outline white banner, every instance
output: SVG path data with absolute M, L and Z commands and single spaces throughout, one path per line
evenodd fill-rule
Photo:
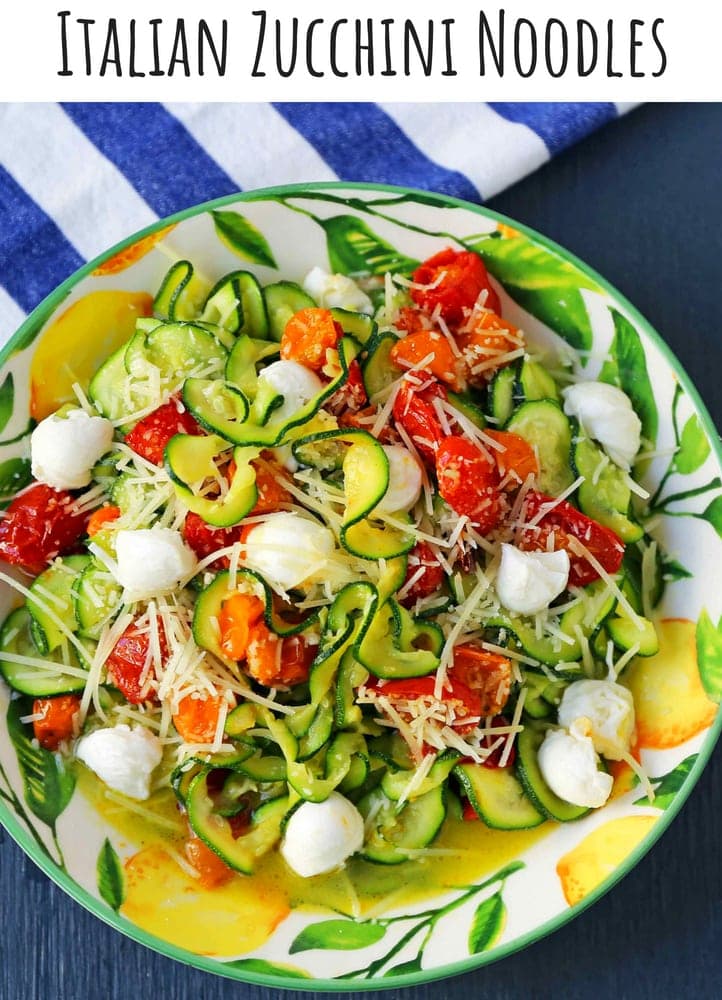
M 99 100 L 310 101 L 457 101 L 578 100 L 633 101 L 722 99 L 719 46 L 722 35 L 722 5 L 693 0 L 684 4 L 670 0 L 607 0 L 595 3 L 561 0 L 552 5 L 532 0 L 502 4 L 476 4 L 467 0 L 396 2 L 368 0 L 362 5 L 315 0 L 296 3 L 222 0 L 159 2 L 152 0 L 27 0 L 5 4 L 0 25 L 0 101 Z

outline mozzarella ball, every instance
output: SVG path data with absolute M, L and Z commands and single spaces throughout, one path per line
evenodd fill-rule
M 316 521 L 294 512 L 281 512 L 270 515 L 266 520 L 257 524 L 248 534 L 245 545 L 245 564 L 259 573 L 275 589 L 284 591 L 323 579 L 324 567 L 335 549 L 334 535 L 328 528 Z
M 370 315 L 373 313 L 373 305 L 371 300 L 350 277 L 340 274 L 330 274 L 319 267 L 314 267 L 308 274 L 303 282 L 303 288 L 314 300 L 318 306 L 325 308 L 338 308 Z
M 551 552 L 537 551 L 524 551 L 503 542 L 501 560 L 495 583 L 497 594 L 502 605 L 511 612 L 526 615 L 531 615 L 546 609 L 554 599 L 566 589 L 570 566 L 568 554 L 563 550 Z
M 300 363 L 289 360 L 278 360 L 260 371 L 258 378 L 259 383 L 266 383 L 284 397 L 282 405 L 273 411 L 269 419 L 271 425 L 283 423 L 295 415 L 301 408 L 322 391 L 323 383 L 315 373 Z
M 640 447 L 641 433 L 641 421 L 633 409 L 630 398 L 616 386 L 598 382 L 579 382 L 562 389 L 564 401 L 564 412 L 569 416 L 575 417 L 589 436 L 598 441 L 611 460 L 628 472 Z
M 634 703 L 631 692 L 617 683 L 601 680 L 584 679 L 573 683 L 565 690 L 559 708 L 559 724 L 569 729 L 577 719 L 586 719 L 591 727 L 590 734 L 596 751 L 611 760 L 619 760 L 629 751 L 634 733 L 635 723 Z
M 379 512 L 391 513 L 410 510 L 416 503 L 421 495 L 422 487 L 422 471 L 418 461 L 407 448 L 400 445 L 385 445 L 383 449 L 389 461 L 389 481 L 387 491 L 374 509 Z
M 114 429 L 111 421 L 99 416 L 92 416 L 80 409 L 73 409 L 65 417 L 54 414 L 41 421 L 31 434 L 31 456 L 32 474 L 38 480 L 56 489 L 78 489 L 88 485 L 91 480 L 91 470 L 96 463 L 111 447 Z
M 149 798 L 151 775 L 162 759 L 162 746 L 158 738 L 143 726 L 131 729 L 128 725 L 122 724 L 111 728 L 98 729 L 81 738 L 76 745 L 76 756 L 100 778 L 107 786 L 133 799 L 142 800 Z
M 347 859 L 362 847 L 364 838 L 364 821 L 358 810 L 348 799 L 335 791 L 322 803 L 303 802 L 289 819 L 280 850 L 286 862 L 298 875 L 307 878 L 334 870 L 344 864 Z
M 180 533 L 171 529 L 155 527 L 150 529 L 120 530 L 116 536 L 117 582 L 125 589 L 125 599 L 137 600 L 167 593 L 175 589 L 180 581 L 192 576 L 197 564 L 196 556 L 185 543 Z
M 583 807 L 597 808 L 605 804 L 611 792 L 613 779 L 611 775 L 598 770 L 599 759 L 590 736 L 586 734 L 583 727 L 575 723 L 570 731 L 558 730 L 548 731 L 539 749 L 538 761 L 542 776 L 549 787 L 558 797 L 571 804 Z

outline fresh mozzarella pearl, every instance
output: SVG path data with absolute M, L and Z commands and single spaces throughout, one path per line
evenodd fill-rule
M 54 414 L 41 421 L 31 434 L 31 460 L 33 476 L 38 480 L 56 489 L 77 489 L 88 485 L 91 480 L 91 470 L 100 457 L 110 449 L 113 437 L 113 426 L 111 421 L 99 416 L 91 416 L 81 409 L 73 409 L 64 417 Z
M 171 529 L 155 527 L 151 529 L 121 530 L 116 535 L 117 579 L 126 592 L 126 599 L 136 600 L 169 592 L 175 589 L 181 580 L 191 576 L 197 564 L 196 556 L 185 544 L 180 533 Z
M 245 563 L 264 577 L 271 586 L 283 591 L 323 578 L 323 571 L 330 555 L 335 551 L 334 533 L 318 522 L 293 512 L 282 512 L 271 515 L 252 529 L 248 534 L 245 545 Z
M 399 445 L 382 446 L 389 462 L 389 481 L 387 491 L 376 507 L 376 511 L 390 513 L 410 510 L 419 499 L 422 489 L 422 472 L 418 461 L 407 448 Z
M 152 773 L 162 759 L 162 747 L 158 738 L 143 726 L 131 729 L 128 725 L 123 724 L 110 728 L 98 729 L 81 738 L 76 746 L 76 756 L 92 770 L 109 787 L 133 799 L 144 800 L 150 796 L 150 781 Z
M 278 360 L 260 371 L 257 381 L 270 385 L 276 392 L 284 397 L 282 405 L 273 411 L 268 421 L 272 424 L 279 424 L 294 416 L 301 408 L 322 391 L 323 383 L 314 372 L 300 363 L 290 360 Z
M 598 441 L 611 460 L 628 472 L 640 446 L 641 432 L 641 421 L 633 409 L 629 398 L 619 387 L 599 382 L 581 382 L 569 386 L 562 390 L 565 413 L 578 419 L 586 433 Z
M 314 267 L 308 274 L 303 282 L 303 289 L 314 299 L 318 306 L 326 308 L 341 308 L 346 310 L 369 314 L 373 314 L 373 305 L 370 298 L 365 294 L 353 280 L 343 274 L 329 274 L 319 267 Z
M 539 749 L 538 761 L 542 776 L 549 787 L 558 797 L 574 805 L 595 808 L 604 805 L 610 795 L 613 783 L 612 775 L 598 770 L 599 759 L 591 739 L 583 725 L 577 722 L 572 725 L 570 731 L 558 730 L 548 731 Z
M 570 566 L 568 554 L 563 550 L 551 552 L 534 551 L 526 552 L 503 542 L 501 560 L 496 579 L 496 592 L 503 606 L 509 611 L 525 615 L 531 615 L 546 609 L 552 601 L 564 591 L 567 585 Z
M 315 373 L 300 363 L 289 360 L 279 360 L 268 366 L 259 373 L 259 382 L 265 382 L 285 398 L 282 405 L 271 413 L 269 420 L 269 426 L 278 425 L 288 420 L 302 407 L 322 391 L 324 384 Z M 292 454 L 291 445 L 283 445 L 272 449 L 275 460 L 289 471 L 295 472 L 299 466 Z
M 364 822 L 360 813 L 350 801 L 337 792 L 333 792 L 326 800 L 320 803 L 303 802 L 290 817 L 281 846 L 281 852 L 287 864 L 298 874 L 306 878 L 328 872 L 343 865 L 347 859 L 361 848 L 364 838 Z
M 568 729 L 578 718 L 587 720 L 591 728 L 590 734 L 595 750 L 610 760 L 620 760 L 629 750 L 634 733 L 635 721 L 633 697 L 629 690 L 616 683 L 602 680 L 585 679 L 571 683 L 564 692 L 559 709 L 559 723 Z

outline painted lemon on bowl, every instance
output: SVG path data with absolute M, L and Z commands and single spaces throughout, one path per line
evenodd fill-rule
M 620 678 L 635 697 L 637 732 L 634 759 L 611 764 L 615 792 L 609 806 L 563 824 L 547 821 L 534 806 L 527 829 L 508 831 L 463 819 L 459 803 L 447 803 L 449 817 L 431 848 L 396 867 L 354 858 L 342 869 L 306 880 L 292 874 L 275 851 L 265 856 L 252 876 L 220 871 L 197 844 L 189 856 L 187 822 L 168 789 L 159 789 L 142 805 L 105 789 L 80 767 L 38 746 L 32 739 L 32 704 L 0 687 L 0 711 L 5 720 L 0 737 L 0 818 L 26 851 L 73 896 L 122 931 L 151 947 L 210 971 L 271 986 L 371 989 L 417 983 L 478 967 L 559 926 L 627 871 L 667 825 L 688 794 L 717 738 L 722 690 L 722 595 L 714 584 L 722 553 L 719 443 L 705 410 L 681 368 L 640 315 L 598 276 L 539 235 L 480 208 L 425 194 L 365 186 L 318 185 L 239 195 L 165 221 L 124 243 L 78 273 L 71 287 L 42 305 L 3 352 L 0 380 L 0 480 L 5 498 L 29 481 L 27 434 L 32 424 L 85 391 L 101 363 L 134 332 L 138 319 L 152 315 L 154 295 L 173 258 L 194 260 L 210 284 L 228 272 L 251 272 L 265 288 L 281 281 L 300 281 L 316 264 L 344 275 L 364 275 L 369 295 L 379 297 L 386 271 L 408 276 L 421 261 L 447 246 L 479 253 L 501 298 L 504 316 L 542 352 L 579 351 L 585 374 L 622 387 L 640 418 L 648 458 L 634 470 L 647 493 L 643 565 L 625 566 L 625 579 L 636 573 L 645 615 L 654 619 L 660 648 L 633 648 Z M 554 675 L 541 672 L 536 710 L 543 726 L 553 722 Z M 605 661 L 602 629 L 588 636 L 591 654 Z M 507 805 L 525 795 L 516 778 L 503 791 Z M 538 901 L 532 914 L 518 902 L 531 895 Z M 614 612 L 623 627 L 625 590 Z M 5 611 L 13 603 L 9 587 L 2 593 Z

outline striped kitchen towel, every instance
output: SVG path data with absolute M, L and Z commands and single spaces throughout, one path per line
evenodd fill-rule
M 193 204 L 240 190 L 301 181 L 336 180 L 380 182 L 433 190 L 477 202 L 486 199 L 538 167 L 562 149 L 629 108 L 609 103 L 379 104 L 347 103 L 214 104 L 77 104 L 0 104 L 0 344 L 6 340 L 35 305 L 77 267 L 137 230 Z

